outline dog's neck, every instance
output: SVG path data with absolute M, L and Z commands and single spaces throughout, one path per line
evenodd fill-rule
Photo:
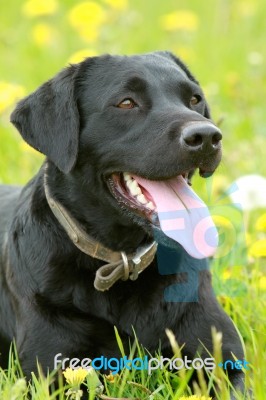
M 104 291 L 109 289 L 114 283 L 120 279 L 125 280 L 129 279 L 136 280 L 139 274 L 151 264 L 155 255 L 157 247 L 157 243 L 153 242 L 139 248 L 132 254 L 127 254 L 123 251 L 120 252 L 114 251 L 106 247 L 87 234 L 87 233 L 79 223 L 61 203 L 52 196 L 47 180 L 47 176 L 48 164 L 46 163 L 44 167 L 44 189 L 47 202 L 52 212 L 61 226 L 63 227 L 73 244 L 84 253 L 94 258 L 96 258 L 106 262 L 107 264 L 99 268 L 96 274 L 94 285 L 97 290 Z

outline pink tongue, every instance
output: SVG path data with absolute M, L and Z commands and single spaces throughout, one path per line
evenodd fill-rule
M 200 259 L 214 255 L 218 245 L 218 233 L 206 205 L 196 194 L 190 187 L 182 176 L 164 181 L 153 181 L 147 180 L 138 176 L 132 176 L 143 188 L 147 190 L 152 197 L 156 206 L 161 229 L 164 234 L 178 242 L 192 257 Z

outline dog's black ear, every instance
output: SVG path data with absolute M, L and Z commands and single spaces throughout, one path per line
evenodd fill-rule
M 78 69 L 78 65 L 72 65 L 62 71 L 52 79 L 41 86 L 33 93 L 18 103 L 16 108 L 11 115 L 11 122 L 13 123 L 27 143 L 45 155 L 63 172 L 68 173 L 73 167 L 77 158 L 79 137 L 79 115 L 75 95 L 75 79 Z
M 158 51 L 157 54 L 161 54 L 160 55 L 172 60 L 173 61 L 185 72 L 189 79 L 199 85 L 199 83 L 197 79 L 195 77 L 190 71 L 183 61 L 172 53 L 168 51 Z

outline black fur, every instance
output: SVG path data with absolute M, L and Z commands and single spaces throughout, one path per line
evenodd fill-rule
M 53 196 L 59 200 L 94 238 L 112 250 L 130 252 L 142 244 L 152 241 L 153 229 L 149 221 L 120 204 L 111 194 L 107 184 L 108 177 L 115 172 L 127 171 L 151 179 L 165 179 L 199 167 L 213 172 L 221 159 L 221 151 L 191 152 L 180 144 L 183 127 L 188 123 L 210 121 L 209 109 L 199 84 L 180 60 L 169 53 L 159 52 L 129 57 L 107 55 L 90 59 L 67 68 L 19 103 L 10 119 L 26 141 L 47 156 L 49 186 Z M 114 333 L 114 324 L 126 344 L 133 336 L 132 325 L 140 342 L 152 353 L 160 345 L 164 355 L 172 356 L 171 348 L 165 333 L 166 327 L 173 331 L 180 345 L 185 344 L 183 354 L 193 358 L 201 342 L 212 352 L 211 326 L 223 333 L 223 359 L 232 359 L 233 352 L 239 360 L 243 358 L 243 350 L 237 333 L 231 321 L 218 304 L 213 293 L 207 260 L 199 261 L 190 257 L 183 249 L 178 250 L 178 265 L 166 275 L 160 274 L 155 261 L 134 281 L 119 281 L 108 291 L 103 293 L 95 290 L 93 285 L 96 269 L 104 263 L 84 254 L 72 243 L 50 210 L 45 197 L 43 185 L 44 167 L 22 190 L 5 186 L 1 188 L 0 231 L 1 248 L 6 233 L 8 238 L 0 259 L 0 316 L 2 337 L 6 342 L 15 337 L 24 372 L 36 371 L 36 356 L 44 368 L 53 368 L 54 355 L 60 352 L 65 357 L 119 356 Z M 167 302 L 164 298 L 164 289 L 186 279 L 184 269 L 188 273 L 199 273 L 199 287 L 192 288 L 188 298 L 198 295 L 199 302 Z M 116 106 L 127 98 L 132 98 L 138 106 L 128 110 Z M 238 385 L 242 375 L 241 371 L 229 371 L 232 382 Z M 190 100 L 196 94 L 202 100 L 192 107 Z M 202 357 L 209 356 L 203 349 Z

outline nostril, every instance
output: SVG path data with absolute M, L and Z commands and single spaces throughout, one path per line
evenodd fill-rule
M 222 139 L 222 134 L 220 132 L 216 132 L 212 137 L 212 144 L 213 146 L 217 146 Z
M 202 135 L 196 133 L 190 136 L 186 137 L 184 137 L 184 140 L 187 145 L 191 147 L 197 147 L 202 145 L 203 143 L 203 139 Z

